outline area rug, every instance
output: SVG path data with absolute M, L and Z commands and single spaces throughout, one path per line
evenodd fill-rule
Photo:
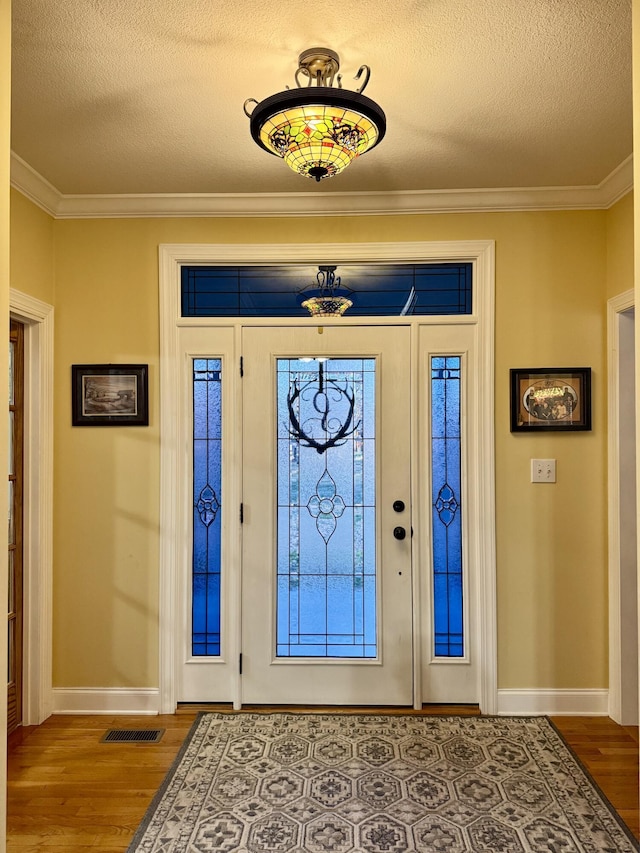
M 127 853 L 406 853 L 627 853 L 639 848 L 547 718 L 444 717 L 320 714 L 205 714 L 198 717 L 175 763 L 130 846 Z

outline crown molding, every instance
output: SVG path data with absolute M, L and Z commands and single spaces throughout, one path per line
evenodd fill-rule
M 103 218 L 276 217 L 303 217 L 357 215 L 394 215 L 448 213 L 608 209 L 633 188 L 633 158 L 632 154 L 598 185 L 578 187 L 546 187 L 341 193 L 317 193 L 313 192 L 248 194 L 114 194 L 92 195 L 62 194 L 27 163 L 12 152 L 11 161 L 11 185 L 53 217 L 59 219 Z
M 61 202 L 64 197 L 60 192 L 25 161 L 12 151 L 10 167 L 10 182 L 12 187 L 17 190 L 51 216 L 55 218 Z
M 623 197 L 633 190 L 633 154 L 631 154 L 600 183 L 599 187 L 607 200 L 603 207 L 607 209 L 614 205 Z

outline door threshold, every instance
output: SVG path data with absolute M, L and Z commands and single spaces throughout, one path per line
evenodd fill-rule
M 239 711 L 234 711 L 232 703 L 179 703 L 175 713 L 209 712 L 217 713 L 329 713 L 375 715 L 375 714 L 398 715 L 449 715 L 480 716 L 480 710 L 478 704 L 423 704 L 421 708 L 417 710 L 411 706 L 367 706 L 275 704 L 251 704 L 243 705 Z

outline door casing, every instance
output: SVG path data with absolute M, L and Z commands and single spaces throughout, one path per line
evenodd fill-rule
M 24 324 L 25 344 L 25 378 L 24 515 L 24 600 L 23 725 L 39 725 L 51 715 L 54 709 L 52 663 L 53 630 L 53 509 L 54 311 L 53 306 L 27 294 L 10 289 L 10 316 Z
M 180 598 L 180 538 L 185 529 L 174 498 L 183 486 L 187 461 L 185 425 L 176 414 L 183 372 L 181 335 L 191 328 L 233 329 L 238 353 L 242 319 L 184 318 L 180 316 L 180 269 L 183 264 L 251 264 L 292 262 L 320 264 L 329 256 L 337 262 L 469 260 L 474 266 L 474 287 L 473 314 L 459 317 L 410 317 L 402 319 L 414 330 L 412 347 L 417 347 L 417 328 L 447 324 L 468 327 L 474 340 L 475 359 L 469 384 L 484 391 L 478 398 L 476 418 L 469 434 L 474 437 L 469 456 L 474 470 L 468 473 L 474 484 L 469 506 L 482 507 L 482 524 L 475 523 L 473 541 L 469 543 L 468 557 L 476 567 L 478 583 L 475 603 L 478 615 L 478 700 L 483 713 L 497 712 L 497 667 L 495 565 L 494 379 L 494 241 L 458 241 L 449 243 L 240 245 L 160 245 L 161 421 L 160 661 L 160 712 L 174 712 L 177 701 L 177 666 L 182 654 L 175 627 Z M 240 633 L 237 625 L 230 635 L 229 662 L 240 653 Z M 369 326 L 392 324 L 395 318 L 364 318 Z M 230 559 L 240 559 L 239 535 L 231 548 Z M 241 499 L 240 490 L 232 487 L 227 499 L 232 503 Z M 239 607 L 239 587 L 229 591 Z M 283 325 L 300 325 L 305 320 L 289 320 Z M 421 669 L 419 659 L 414 668 L 416 680 Z M 421 685 L 416 684 L 415 697 L 422 697 Z
M 607 307 L 608 325 L 608 482 L 609 644 L 609 716 L 621 725 L 638 725 L 638 591 L 636 541 L 636 489 L 634 457 L 636 452 L 636 424 L 633 416 L 635 396 L 634 379 L 634 350 L 633 335 L 635 323 L 633 312 L 635 301 L 634 291 L 630 290 L 609 300 Z M 623 407 L 627 407 L 627 415 L 623 415 Z

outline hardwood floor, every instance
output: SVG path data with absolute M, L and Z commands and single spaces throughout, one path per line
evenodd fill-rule
M 606 717 L 551 717 L 554 723 L 619 815 L 631 830 L 636 838 L 640 839 L 639 800 L 638 727 L 621 727 Z
M 7 852 L 20 853 L 124 853 L 154 794 L 172 763 L 195 717 L 194 713 L 154 717 L 52 716 L 41 726 L 16 732 L 9 742 L 8 779 Z M 158 744 L 104 744 L 99 741 L 109 728 L 165 728 L 164 736 Z
M 176 715 L 152 717 L 53 716 L 41 726 L 18 730 L 9 740 L 8 777 L 8 818 L 7 851 L 13 853 L 124 853 L 151 800 L 171 765 L 196 715 L 197 708 L 181 707 Z M 618 726 L 606 717 L 558 717 L 551 718 L 635 836 L 640 838 L 638 807 L 638 728 Z M 165 734 L 158 744 L 104 744 L 99 741 L 109 728 L 165 728 Z M 478 713 L 473 710 L 440 706 L 424 708 L 424 713 Z

